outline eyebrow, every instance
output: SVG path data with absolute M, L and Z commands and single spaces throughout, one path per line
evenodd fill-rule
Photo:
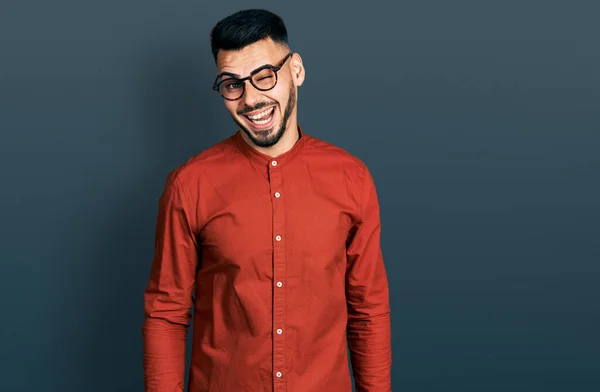
M 231 76 L 238 79 L 241 79 L 241 76 L 238 74 L 230 72 L 222 72 L 216 76 L 219 78 L 223 78 L 221 77 L 225 75 L 230 76 Z M 262 68 L 266 66 L 274 66 L 271 64 L 264 64 L 260 66 L 255 68 L 251 71 L 251 73 L 258 69 Z
M 235 78 L 239 79 L 242 77 L 238 74 L 227 72 L 223 72 L 217 75 L 218 78 L 222 78 L 224 76 L 231 76 Z

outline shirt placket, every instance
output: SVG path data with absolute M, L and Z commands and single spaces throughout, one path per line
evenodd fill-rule
M 287 370 L 285 367 L 285 342 L 284 338 L 285 328 L 285 307 L 286 297 L 285 276 L 286 272 L 285 267 L 285 219 L 284 206 L 281 199 L 286 196 L 282 194 L 282 177 L 280 167 L 276 160 L 272 160 L 269 165 L 270 191 L 273 209 L 273 323 L 272 327 L 273 333 L 273 376 L 274 392 L 282 392 L 286 391 Z

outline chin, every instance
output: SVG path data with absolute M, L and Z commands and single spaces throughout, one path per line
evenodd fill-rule
M 267 148 L 277 144 L 285 132 L 285 129 L 282 129 L 281 123 L 268 129 L 262 130 L 256 130 L 249 127 L 245 125 L 240 124 L 241 127 L 253 144 L 259 147 Z

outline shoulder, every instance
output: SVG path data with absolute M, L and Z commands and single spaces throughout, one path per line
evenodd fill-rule
M 229 161 L 232 155 L 238 153 L 233 135 L 212 145 L 198 153 L 190 157 L 184 162 L 170 171 L 167 176 L 167 183 L 171 184 L 178 181 L 184 188 L 196 184 L 205 180 L 208 173 L 213 173 L 218 170 L 217 166 Z
M 306 140 L 307 148 L 307 154 L 310 160 L 319 162 L 321 161 L 327 164 L 342 168 L 346 176 L 353 182 L 361 183 L 369 174 L 369 170 L 366 163 L 355 154 L 342 147 L 316 137 L 310 136 Z

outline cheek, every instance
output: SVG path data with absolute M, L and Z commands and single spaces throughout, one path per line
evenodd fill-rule
M 288 94 L 290 89 L 289 84 L 281 81 L 273 88 L 273 98 L 278 101 L 281 105 L 283 105 L 287 102 L 288 98 Z
M 239 110 L 238 104 L 237 102 L 227 101 L 225 101 L 225 106 L 232 116 L 239 117 L 239 115 L 237 114 L 238 108 Z
M 275 103 L 281 110 L 285 110 L 286 105 L 288 100 L 288 91 L 284 88 L 279 88 L 278 89 L 279 85 L 272 90 L 271 90 L 269 95 L 265 97 L 265 101 Z

